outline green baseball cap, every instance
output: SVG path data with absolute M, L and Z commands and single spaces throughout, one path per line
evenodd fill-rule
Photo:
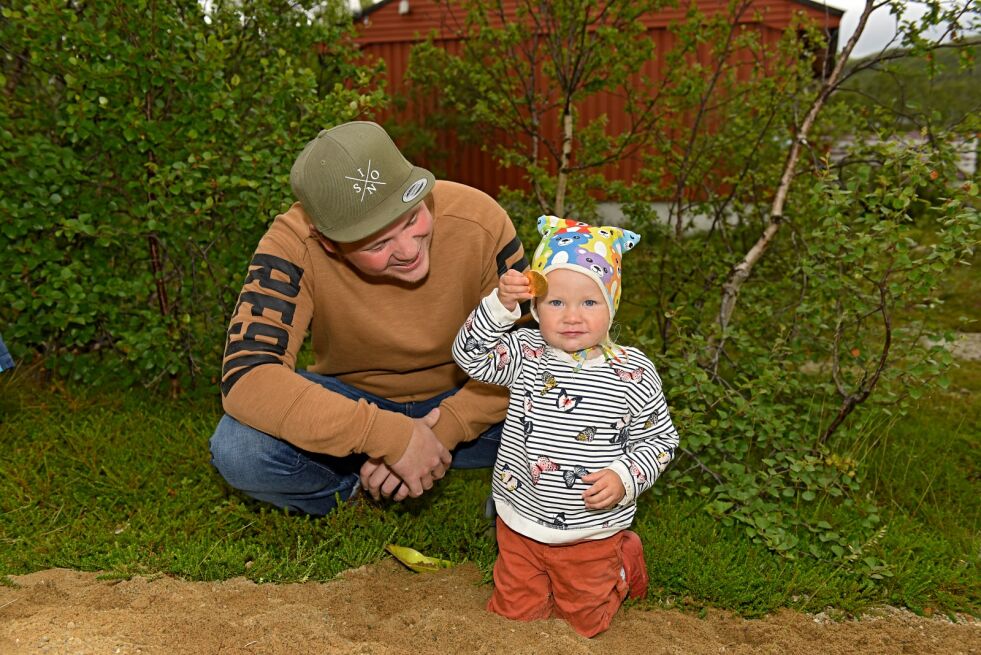
M 408 163 L 384 128 L 373 122 L 357 121 L 343 124 L 320 132 L 317 137 L 307 144 L 294 163 L 290 175 L 292 190 L 317 229 L 327 238 L 342 243 L 354 242 L 369 236 L 386 227 L 424 199 L 434 186 L 435 180 L 432 172 Z

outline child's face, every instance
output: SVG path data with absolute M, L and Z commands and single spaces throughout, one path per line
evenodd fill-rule
M 605 299 L 597 283 L 585 274 L 566 269 L 557 269 L 547 273 L 548 289 L 546 296 L 537 300 L 537 308 L 540 330 L 545 341 L 553 347 L 572 353 L 599 345 L 605 338 L 609 330 L 610 317 Z

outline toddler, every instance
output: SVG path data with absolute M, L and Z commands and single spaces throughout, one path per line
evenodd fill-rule
M 543 275 L 548 284 L 543 296 L 534 297 L 529 277 L 511 269 L 500 277 L 498 288 L 484 298 L 459 331 L 452 350 L 456 361 L 472 378 L 510 388 L 510 400 L 494 471 L 492 490 L 496 508 L 499 555 L 494 568 L 494 590 L 487 609 L 514 620 L 532 620 L 558 616 L 587 638 L 606 630 L 625 598 L 645 596 L 648 580 L 640 538 L 630 530 L 638 495 L 650 487 L 671 461 L 678 442 L 654 365 L 639 349 L 612 344 L 608 335 L 621 295 L 621 256 L 639 242 L 638 234 L 615 227 L 595 227 L 571 220 L 544 215 L 537 220 L 543 238 L 533 257 L 530 276 Z M 511 329 L 520 315 L 519 302 L 530 299 L 540 329 Z

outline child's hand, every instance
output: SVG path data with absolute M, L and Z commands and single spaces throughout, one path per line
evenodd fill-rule
M 599 510 L 612 508 L 625 497 L 626 492 L 620 477 L 615 471 L 608 468 L 586 475 L 581 478 L 584 483 L 592 485 L 582 493 L 585 505 L 589 509 Z
M 513 269 L 509 269 L 499 278 L 498 292 L 498 296 L 504 307 L 510 311 L 514 311 L 520 301 L 527 300 L 533 297 L 530 289 L 530 285 L 528 280 L 524 274 Z

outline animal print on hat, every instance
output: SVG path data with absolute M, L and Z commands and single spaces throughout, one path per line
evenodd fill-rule
M 597 227 L 573 220 L 544 215 L 538 218 L 538 230 L 543 237 L 532 258 L 531 269 L 545 274 L 557 268 L 564 268 L 584 273 L 598 283 L 607 302 L 611 321 L 618 307 L 621 294 L 621 263 L 623 253 L 633 248 L 640 241 L 640 236 L 632 231 L 612 226 Z

